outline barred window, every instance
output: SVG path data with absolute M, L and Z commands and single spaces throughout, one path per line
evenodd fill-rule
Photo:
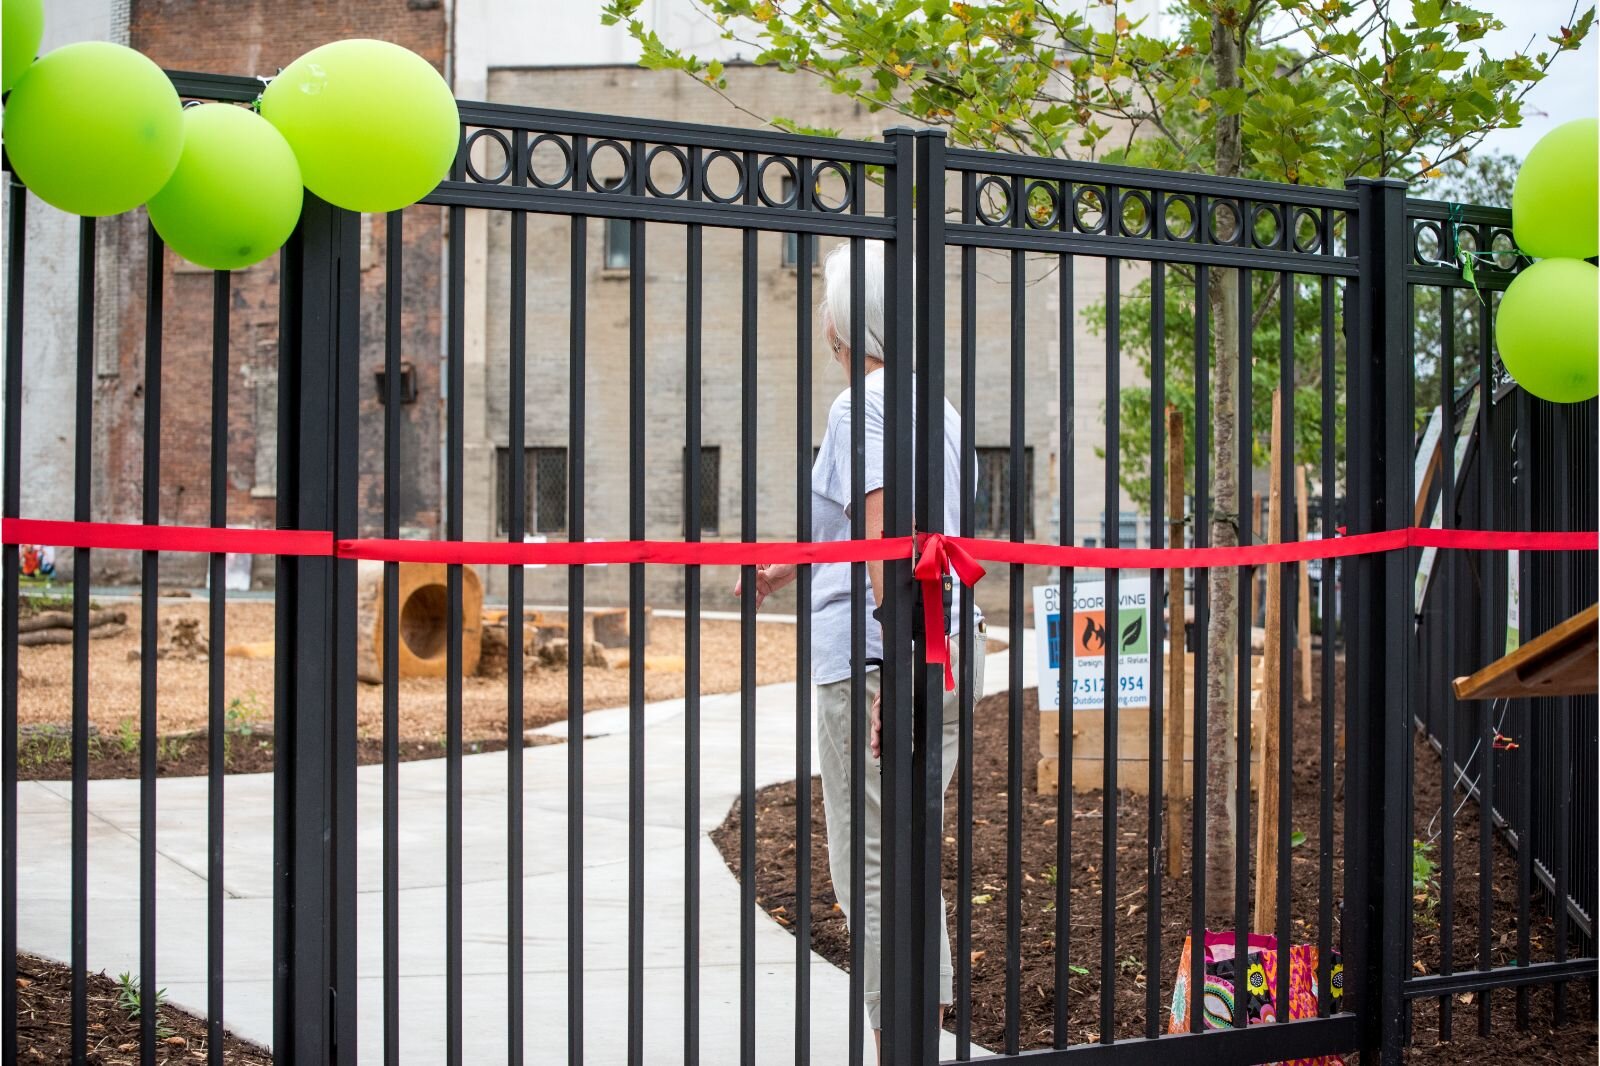
M 702 446 L 700 450 L 699 478 L 700 482 L 699 531 L 702 535 L 708 534 L 715 535 L 720 533 L 720 446 Z M 688 473 L 689 453 L 685 448 L 684 457 L 684 515 L 690 514 Z
M 1006 447 L 979 447 L 977 453 L 974 525 L 976 535 L 982 537 L 1001 538 L 1010 536 L 1011 529 L 1010 470 L 1010 449 Z M 1024 536 L 1031 537 L 1034 532 L 1033 472 L 1033 449 L 1026 446 L 1023 450 L 1023 483 L 1025 487 L 1023 505 Z
M 1121 511 L 1119 515 L 1118 528 L 1118 547 L 1138 547 L 1138 513 L 1131 511 Z M 1102 510 L 1101 517 L 1101 540 L 1109 545 L 1110 541 L 1106 525 L 1106 514 Z
M 529 447 L 524 451 L 524 529 L 530 533 L 564 533 L 567 528 L 568 484 L 567 449 L 563 447 Z M 510 448 L 497 448 L 497 528 L 502 536 L 510 531 L 511 497 L 511 455 Z

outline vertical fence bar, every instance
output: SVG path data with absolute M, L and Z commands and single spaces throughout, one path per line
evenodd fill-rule
M 1104 756 L 1103 775 L 1100 1013 L 1099 1041 L 1108 1045 L 1116 1040 L 1115 1019 L 1118 813 L 1120 792 L 1118 737 L 1120 693 L 1118 684 L 1121 631 L 1119 616 L 1120 570 L 1111 567 L 1104 572 L 1104 683 L 1102 691 Z M 1106 280 L 1106 447 L 1104 467 L 1104 544 L 1109 548 L 1120 548 L 1120 484 L 1117 476 L 1120 458 L 1120 260 L 1110 256 L 1105 260 Z M 1107 187 L 1106 218 L 1116 217 L 1118 200 L 1115 188 Z
M 463 1046 L 463 823 L 462 772 L 463 572 L 460 563 L 447 566 L 446 783 L 446 1055 L 449 1066 L 461 1066 Z M 446 407 L 446 540 L 459 541 L 464 537 L 464 343 L 466 208 L 450 207 L 449 214 L 447 402 Z M 459 158 L 454 171 L 461 171 Z
M 1058 572 L 1058 667 L 1057 754 L 1055 926 L 1055 1005 L 1051 1046 L 1065 1049 L 1071 1042 L 1070 1025 L 1072 833 L 1073 681 L 1074 656 L 1070 655 L 1069 635 L 1073 625 L 1073 568 L 1065 567 Z M 1057 257 L 1059 358 L 1058 373 L 1060 507 L 1058 540 L 1061 545 L 1075 544 L 1075 425 L 1074 410 L 1075 380 L 1075 324 L 1074 258 L 1064 253 Z M 1070 227 L 1070 212 L 1063 211 L 1062 227 Z M 1047 624 L 1047 620 L 1035 619 L 1035 626 Z
M 1251 761 L 1252 708 L 1250 682 L 1253 645 L 1253 567 L 1241 566 L 1238 571 L 1237 597 L 1238 605 L 1235 780 L 1236 786 L 1234 923 L 1235 959 L 1246 959 L 1250 910 L 1251 807 L 1253 767 Z M 1238 298 L 1238 336 L 1235 434 L 1238 448 L 1237 490 L 1238 494 L 1237 534 L 1240 547 L 1251 545 L 1254 516 L 1249 505 L 1253 475 L 1253 309 L 1252 270 L 1237 270 Z M 1238 225 L 1245 228 L 1252 215 L 1249 203 L 1241 203 Z M 1232 1023 L 1237 1028 L 1246 1027 L 1248 1011 L 1235 1008 Z
M 140 971 L 139 986 L 142 995 L 156 986 L 156 835 L 157 671 L 156 640 L 159 594 L 159 552 L 141 551 L 140 764 L 139 908 Z M 164 246 L 154 227 L 147 225 L 144 422 L 141 519 L 147 526 L 160 523 L 160 451 Z M 219 916 L 220 900 L 213 897 L 221 885 L 215 869 L 208 866 L 207 901 L 208 923 L 207 981 L 209 1002 L 213 963 L 220 961 L 211 951 L 221 943 L 210 919 Z M 140 1058 L 143 1063 L 154 1063 L 157 1044 L 157 1011 L 140 1011 Z M 213 762 L 222 743 L 220 693 L 213 691 L 209 703 L 211 733 L 209 740 Z M 210 591 L 213 617 L 220 584 L 214 581 Z M 210 776 L 207 789 L 214 790 L 218 781 Z M 208 861 L 214 843 L 208 830 Z M 213 326 L 216 330 L 218 309 L 213 307 Z M 226 344 L 226 321 L 223 317 L 223 340 Z M 217 470 L 213 464 L 212 481 L 217 482 Z M 213 577 L 219 569 L 213 562 Z
M 811 986 L 810 978 L 812 883 L 811 850 L 812 773 L 811 600 L 812 567 L 806 563 L 796 569 L 796 853 L 796 911 L 795 915 L 796 963 L 795 1064 L 803 1066 L 810 1064 Z M 809 540 L 813 538 L 811 477 L 813 360 L 812 305 L 813 236 L 804 233 L 796 234 L 796 539 Z M 813 210 L 814 179 L 809 160 L 801 159 L 796 187 L 797 206 L 801 211 Z
M 1294 666 L 1298 650 L 1296 565 L 1281 565 L 1279 582 L 1281 635 L 1279 641 L 1279 778 L 1277 782 L 1262 781 L 1262 789 L 1278 787 L 1276 933 L 1278 946 L 1276 1003 L 1290 1004 L 1291 827 L 1293 823 L 1294 732 L 1293 725 L 1295 695 Z M 1279 339 L 1281 434 L 1277 445 L 1280 451 L 1280 496 L 1278 541 L 1287 543 L 1306 533 L 1294 527 L 1297 519 L 1295 470 L 1297 465 L 1294 429 L 1295 369 L 1295 274 L 1283 273 L 1279 280 Z M 1290 242 L 1292 211 L 1283 211 L 1282 230 L 1284 243 Z M 1278 1020 L 1288 1021 L 1291 1013 L 1285 1008 Z
M 225 681 L 225 655 L 213 654 L 208 659 L 209 704 L 208 831 L 207 920 L 208 953 L 207 1050 L 211 1066 L 222 1066 L 224 1041 L 224 836 L 226 752 Z M 212 394 L 210 524 L 220 529 L 227 524 L 230 359 L 229 354 L 231 275 L 225 270 L 213 274 Z M 209 649 L 226 648 L 226 555 L 216 552 L 210 556 Z M 154 514 L 145 521 L 156 522 L 160 516 Z
M 976 676 L 972 659 L 976 645 L 973 629 L 976 615 L 973 590 L 961 585 L 962 651 L 960 679 L 961 714 L 957 776 L 958 793 L 955 985 L 956 1057 L 962 1062 L 971 1058 L 972 944 L 972 915 L 971 890 L 973 794 L 972 770 L 975 705 L 984 694 L 975 690 Z M 976 299 L 976 247 L 961 247 L 960 274 L 961 529 L 961 536 L 974 536 L 975 465 Z M 969 225 L 976 213 L 976 179 L 971 171 L 961 172 L 961 221 Z
M 1493 718 L 1496 701 L 1480 701 L 1477 705 L 1479 734 L 1478 793 L 1479 821 L 1478 916 L 1478 970 L 1486 971 L 1492 968 L 1492 938 L 1493 816 L 1494 776 L 1493 757 L 1495 728 Z M 1495 527 L 1495 452 L 1492 434 L 1493 383 L 1492 294 L 1485 294 L 1479 308 L 1479 497 L 1482 528 Z M 1496 623 L 1494 607 L 1497 588 L 1493 578 L 1498 552 L 1482 553 L 1482 627 L 1484 656 L 1492 656 L 1502 626 Z M 1478 997 L 1478 1035 L 1490 1036 L 1492 991 L 1484 989 Z
M 1571 866 L 1571 827 L 1573 751 L 1573 698 L 1564 695 L 1556 700 L 1556 821 L 1553 859 L 1555 942 L 1555 961 L 1559 965 L 1568 961 L 1572 902 L 1570 894 Z M 1568 459 L 1567 404 L 1552 404 L 1549 414 L 1552 436 L 1556 443 L 1553 453 L 1553 503 L 1557 529 L 1577 527 L 1571 499 Z M 1554 558 L 1554 618 L 1569 618 L 1573 609 L 1573 586 L 1569 552 L 1557 552 Z M 1553 988 L 1553 1021 L 1556 1026 L 1564 1026 L 1568 1020 L 1567 983 L 1558 981 Z M 1486 786 L 1484 794 L 1490 797 L 1487 805 L 1492 806 L 1493 794 Z
M 20 610 L 20 564 L 17 546 L 4 545 L 0 547 L 0 599 L 0 730 L 0 788 L 4 788 L 0 812 L 0 913 L 0 1027 L 4 1049 L 15 1054 L 17 1025 L 17 897 L 18 649 L 16 625 Z M 8 174 L 7 271 L 3 432 L 3 499 L 0 510 L 6 520 L 20 516 L 23 331 L 27 190 L 14 174 Z
M 568 540 L 578 544 L 584 541 L 584 471 L 585 467 L 587 215 L 572 216 L 570 235 Z M 570 1066 L 582 1066 L 584 1042 L 583 839 L 583 728 L 568 729 L 568 845 L 567 849 L 568 1033 L 567 1055 Z M 568 631 L 581 641 L 584 630 L 584 567 L 568 566 Z M 568 721 L 581 723 L 584 710 L 583 655 L 568 655 Z M 574 137 L 574 187 L 586 187 L 586 137 Z
M 1191 804 L 1192 828 L 1191 917 L 1188 968 L 1189 989 L 1203 988 L 1206 918 L 1205 902 L 1208 752 L 1207 722 L 1208 716 L 1207 673 L 1210 573 L 1208 568 L 1195 569 L 1195 618 L 1193 629 L 1195 648 L 1195 684 Z M 1195 266 L 1195 407 L 1194 442 L 1195 468 L 1194 539 L 1196 547 L 1209 547 L 1211 514 L 1209 446 L 1211 337 L 1210 314 L 1210 269 Z M 1189 1033 L 1200 1033 L 1203 1025 L 1203 996 L 1189 995 Z M 1197 197 L 1197 217 L 1203 217 L 1203 198 Z
M 865 680 L 867 636 L 867 574 L 865 562 L 851 563 L 851 608 L 852 648 L 850 741 L 851 825 L 850 895 L 853 913 L 849 914 L 850 946 L 849 1066 L 863 1066 L 864 982 L 867 901 L 865 874 L 865 836 L 868 816 L 865 797 L 868 704 Z M 850 247 L 850 376 L 851 454 L 851 539 L 865 538 L 865 316 L 855 310 L 865 306 L 865 241 L 852 236 Z M 852 168 L 852 208 L 861 211 L 860 197 L 864 190 L 860 165 Z M 745 576 L 747 584 L 753 580 L 748 570 Z
M 70 1045 L 75 1063 L 87 1056 L 87 938 L 88 728 L 88 631 L 91 573 L 90 550 L 74 548 L 71 731 L 71 966 Z M 91 520 L 91 480 L 94 377 L 94 329 L 96 221 L 86 216 L 79 224 L 79 270 L 77 308 L 77 352 L 74 445 L 74 520 L 84 522 Z
M 1319 795 L 1318 1017 L 1328 1017 L 1332 1012 L 1334 801 L 1334 773 L 1336 674 L 1336 561 L 1325 557 L 1320 564 L 1319 591 L 1321 599 Z M 1336 534 L 1337 374 L 1335 360 L 1334 281 L 1325 275 L 1320 283 L 1321 487 L 1322 538 L 1330 544 Z M 1321 248 L 1331 251 L 1333 236 L 1330 213 L 1324 212 L 1321 224 Z
M 399 734 L 398 702 L 399 698 L 399 562 L 383 563 L 383 719 L 382 840 L 383 1045 L 385 1066 L 399 1066 L 399 1052 Z M 398 539 L 401 462 L 401 375 L 403 287 L 403 210 L 386 215 L 384 434 L 384 537 Z
M 1449 684 L 1455 675 L 1453 661 L 1454 640 L 1448 631 L 1455 625 L 1455 559 L 1452 554 L 1436 557 L 1435 565 L 1441 572 L 1439 621 L 1442 629 L 1440 682 L 1441 732 L 1440 928 L 1440 973 L 1447 976 L 1453 972 L 1453 937 L 1455 890 L 1455 728 L 1457 705 Z M 1440 399 L 1442 418 L 1440 528 L 1451 529 L 1455 519 L 1455 485 L 1454 354 L 1455 350 L 1454 289 L 1449 286 L 1440 286 L 1441 310 Z M 1450 1041 L 1453 1024 L 1453 998 L 1446 994 L 1439 999 L 1439 1040 Z
M 1146 843 L 1148 873 L 1146 903 L 1146 1001 L 1145 1036 L 1152 1040 L 1160 1035 L 1162 957 L 1160 940 L 1164 807 L 1175 799 L 1164 794 L 1164 758 L 1183 759 L 1182 749 L 1168 756 L 1163 747 L 1165 738 L 1163 618 L 1161 591 L 1165 571 L 1153 568 L 1149 571 L 1150 686 L 1149 765 Z M 1160 548 L 1165 519 L 1166 477 L 1165 265 L 1158 261 L 1151 264 L 1150 290 L 1151 304 L 1150 502 L 1151 506 L 1149 547 Z M 1161 199 L 1158 194 L 1152 206 L 1152 218 L 1161 218 Z M 1181 649 L 1174 644 L 1175 659 L 1181 664 Z M 1180 634 L 1170 634 L 1175 643 Z
M 1006 954 L 1004 1052 L 1013 1056 L 1020 1051 L 1020 1019 L 1022 852 L 1023 665 L 1022 642 L 1013 636 L 1009 648 L 1007 761 Z M 1010 252 L 1010 390 L 1007 518 L 1009 538 L 1018 544 L 1026 540 L 1025 506 L 1027 486 L 1024 477 L 1026 349 L 1026 256 L 1022 250 Z M 1023 567 L 1015 563 L 1009 567 L 1009 614 L 1013 634 L 1020 633 L 1024 616 Z M 1012 226 L 1024 226 L 1027 215 L 1027 194 L 1024 179 L 1016 175 L 1008 188 Z
M 514 564 L 507 567 L 507 873 L 507 1058 L 509 1066 L 521 1066 L 524 1056 L 524 813 L 524 618 L 525 568 Z M 509 496 L 507 512 L 508 541 L 521 544 L 526 534 L 526 456 L 525 445 L 526 397 L 527 212 L 511 211 L 509 220 L 510 236 L 508 334 L 508 438 Z M 527 130 L 514 130 L 513 184 L 519 187 L 527 185 Z
M 756 568 L 748 565 L 742 569 L 740 661 L 740 900 L 740 1043 L 742 1063 L 753 1063 L 755 1056 L 755 912 L 756 906 L 755 773 L 756 709 L 755 704 Z M 758 402 L 758 283 L 759 231 L 747 227 L 742 231 L 741 332 L 741 538 L 748 543 L 756 539 L 759 491 L 757 464 Z M 746 205 L 758 204 L 759 180 L 756 154 L 747 151 L 742 157 Z
M 629 563 L 629 706 L 628 955 L 627 1044 L 629 1066 L 642 1066 L 644 1055 L 644 980 L 643 967 L 644 913 L 645 729 L 644 714 L 645 575 L 643 563 Z M 646 413 L 645 287 L 647 276 L 646 249 L 646 223 L 641 219 L 629 224 L 630 257 L 629 262 L 629 537 L 636 541 L 645 537 Z M 644 196 L 648 166 L 642 142 L 630 142 L 634 196 Z
M 701 609 L 702 572 L 699 566 L 685 566 L 685 864 L 684 1063 L 695 1066 L 699 1058 L 700 877 Z M 702 343 L 703 229 L 698 223 L 686 226 L 685 391 L 685 441 L 686 539 L 695 543 L 702 538 Z M 701 148 L 689 148 L 689 199 L 702 199 Z M 797 631 L 810 631 L 803 607 L 797 618 Z M 810 694 L 802 675 L 797 674 L 797 690 Z M 802 908 L 805 923 L 809 924 L 809 909 Z M 809 505 L 809 482 L 802 497 Z M 802 356 L 802 373 L 810 370 Z
M 1518 902 L 1516 964 L 1525 968 L 1531 961 L 1531 898 L 1533 886 L 1533 767 L 1532 762 L 1534 703 L 1531 699 L 1520 700 L 1519 733 L 1521 741 L 1515 757 L 1518 800 L 1512 807 L 1516 811 L 1517 857 L 1517 898 Z M 1532 422 L 1532 399 L 1525 389 L 1516 392 L 1517 412 L 1515 442 L 1518 483 L 1517 488 L 1518 530 L 1533 531 Z M 1529 985 L 1518 985 L 1515 1000 L 1515 1023 L 1518 1031 L 1527 1031 L 1530 1024 Z M 1519 595 L 1525 596 L 1532 585 L 1532 553 L 1520 553 Z M 1532 639 L 1532 611 L 1519 605 L 1519 645 Z M 1453 753 L 1453 747 L 1447 743 L 1444 750 Z M 1454 913 L 1446 909 L 1444 921 Z M 1453 807 L 1453 789 L 1449 796 Z

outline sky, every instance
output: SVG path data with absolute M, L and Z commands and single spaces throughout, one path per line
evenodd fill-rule
M 1496 131 L 1485 140 L 1483 148 L 1523 157 L 1547 130 L 1572 119 L 1596 116 L 1600 77 L 1596 56 L 1600 56 L 1600 26 L 1595 27 L 1579 50 L 1559 56 L 1547 78 L 1535 86 L 1524 103 L 1524 123 L 1521 128 Z M 1489 36 L 1485 44 L 1493 52 L 1527 48 L 1529 39 L 1538 34 L 1539 40 L 1529 51 L 1535 54 L 1549 45 L 1545 38 L 1571 17 L 1572 0 L 1481 0 L 1476 6 L 1493 12 L 1507 28 Z M 1587 0 L 1579 10 L 1589 7 Z

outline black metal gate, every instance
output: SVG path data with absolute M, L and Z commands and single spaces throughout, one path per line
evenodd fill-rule
M 505 321 L 489 321 L 507 403 L 503 470 L 506 545 L 529 535 L 530 414 L 565 424 L 564 456 L 542 460 L 566 479 L 563 538 L 700 541 L 706 504 L 709 236 L 736 233 L 738 542 L 810 539 L 816 238 L 850 242 L 854 292 L 863 293 L 866 241 L 884 241 L 886 365 L 885 537 L 938 529 L 948 493 L 959 492 L 964 537 L 1048 541 L 1033 531 L 1033 502 L 1058 499 L 1059 545 L 1080 546 L 1076 503 L 1093 468 L 1078 369 L 1101 354 L 1103 547 L 1123 544 L 1125 391 L 1148 387 L 1148 532 L 1141 547 L 1166 544 L 1169 523 L 1187 518 L 1190 547 L 1208 547 L 1215 463 L 1233 464 L 1243 493 L 1265 442 L 1255 429 L 1228 429 L 1237 451 L 1214 451 L 1213 297 L 1224 295 L 1238 325 L 1239 362 L 1230 386 L 1246 419 L 1273 387 L 1320 386 L 1319 403 L 1286 405 L 1279 432 L 1285 454 L 1315 440 L 1316 529 L 1301 529 L 1287 508 L 1275 539 L 1333 537 L 1413 526 L 1416 385 L 1412 286 L 1444 286 L 1447 352 L 1461 278 L 1415 251 L 1415 223 L 1454 219 L 1381 179 L 1336 191 L 949 149 L 937 131 L 892 130 L 877 144 L 464 102 L 462 150 L 452 175 L 417 209 L 443 208 L 449 239 L 439 248 L 444 280 L 442 523 L 448 569 L 443 1003 L 432 1008 L 449 1062 L 467 1061 L 463 915 L 463 562 L 476 539 L 468 531 L 467 233 L 475 215 L 505 234 Z M 1524 756 L 1510 818 L 1522 875 L 1515 965 L 1411 977 L 1413 715 L 1443 721 L 1442 748 L 1453 753 L 1453 707 L 1432 708 L 1465 653 L 1424 672 L 1412 599 L 1418 557 L 1412 550 L 1321 561 L 1315 810 L 1295 809 L 1292 758 L 1253 792 L 1249 771 L 1236 774 L 1233 949 L 1242 958 L 1251 910 L 1252 795 L 1275 791 L 1280 811 L 1275 930 L 1319 949 L 1314 1018 L 1200 1032 L 1206 1010 L 1193 995 L 1179 1029 L 1165 1036 L 1169 985 L 1162 976 L 1183 961 L 1199 975 L 1204 942 L 1192 936 L 1187 961 L 1162 945 L 1172 929 L 1205 927 L 1207 773 L 1194 772 L 1186 909 L 1163 916 L 1164 662 L 1187 638 L 1153 612 L 1146 800 L 1101 788 L 1099 840 L 1074 849 L 1073 728 L 1059 728 L 1048 1049 L 1022 1030 L 1025 584 L 1041 576 L 1071 590 L 1075 570 L 1030 570 L 1020 561 L 961 595 L 961 754 L 951 830 L 940 793 L 940 667 L 930 664 L 912 558 L 889 559 L 884 617 L 884 1061 L 939 1061 L 938 907 L 944 852 L 954 847 L 955 1059 L 978 1051 L 972 1037 L 974 605 L 1010 621 L 1003 1056 L 1041 1062 L 1265 1062 L 1360 1050 L 1373 1061 L 1398 1062 L 1410 999 L 1595 976 L 1595 959 L 1570 957 L 1570 912 L 1592 954 L 1593 856 L 1573 862 L 1570 808 L 1592 813 L 1592 774 L 1572 806 L 1571 763 L 1549 804 L 1555 835 L 1527 847 L 1532 779 Z M 400 688 L 398 562 L 384 558 L 380 875 L 381 976 L 373 1020 L 358 1025 L 357 555 L 353 549 L 282 556 L 276 562 L 273 1048 L 279 1062 L 401 1061 Z M 400 539 L 408 463 L 401 449 L 406 211 L 387 218 L 382 313 L 362 314 L 362 219 L 310 197 L 297 233 L 281 255 L 276 444 L 279 529 L 330 533 L 334 543 Z M 509 1061 L 646 1061 L 646 562 L 629 561 L 623 593 L 629 621 L 625 991 L 612 1026 L 615 1040 L 588 1038 L 598 1008 L 586 1000 L 584 729 L 567 737 L 564 917 L 529 912 L 522 888 L 526 865 L 522 612 L 529 575 L 508 564 L 504 1046 Z M 755 568 L 745 559 L 740 613 L 738 1017 L 701 998 L 701 634 L 706 579 L 699 562 L 671 571 L 684 609 L 682 1007 L 672 1061 L 716 1061 L 705 1033 L 737 1027 L 737 1059 L 762 1062 L 761 1031 L 793 1032 L 780 1057 L 811 1062 L 814 1023 L 824 1013 L 848 1015 L 848 1061 L 865 1062 L 861 952 L 853 942 L 848 1002 L 817 1011 L 812 997 L 810 906 L 797 908 L 792 1019 L 774 1019 L 757 997 Z M 73 552 L 71 963 L 75 1052 L 87 1052 L 90 547 Z M 139 978 L 156 988 L 156 657 L 158 551 L 143 550 Z M 4 552 L 5 1038 L 17 1040 L 14 970 L 18 930 L 19 569 L 16 550 Z M 9 211 L 4 516 L 23 515 L 23 388 L 27 193 L 13 177 Z M 222 1061 L 224 671 L 212 656 L 208 809 L 207 1009 L 213 1061 Z M 626 266 L 626 412 L 619 425 L 592 423 L 596 383 L 590 285 L 621 283 L 620 268 L 592 263 L 591 219 Z M 796 897 L 811 899 L 811 568 L 802 565 L 796 598 Z M 92 497 L 95 221 L 83 220 L 79 280 L 75 521 L 109 517 Z M 162 248 L 151 233 L 145 355 L 145 442 L 140 521 L 159 526 L 161 469 Z M 541 1046 L 525 986 L 524 945 L 537 927 L 567 936 L 565 1048 Z M 1593 528 L 1594 498 L 1575 499 L 1560 471 L 1536 492 L 1525 476 L 1517 510 L 1482 503 L 1480 528 Z M 210 526 L 225 526 L 230 278 L 215 278 Z M 793 375 L 771 376 L 763 295 L 768 234 L 792 236 Z M 1188 516 L 1166 514 L 1164 411 L 1179 382 L 1193 392 L 1192 505 Z M 1146 828 L 1142 938 L 1117 938 L 1119 820 L 1135 812 Z M 853 562 L 853 810 L 866 772 L 865 561 Z M 649 266 L 681 254 L 681 361 L 666 362 L 646 314 L 660 314 Z M 1251 627 L 1248 592 L 1239 596 L 1234 758 L 1252 766 Z M 1272 716 L 1290 753 L 1295 739 L 1295 581 L 1281 583 L 1283 684 Z M 1525 948 L 1535 864 L 1557 900 L 1561 936 L 1552 962 L 1535 962 Z M 625 488 L 626 530 L 599 523 L 585 486 L 596 486 L 596 450 Z M 1528 427 L 1583 424 L 1592 438 L 1594 404 L 1570 414 L 1520 397 L 1493 417 Z M 1069 891 L 1075 863 L 1099 863 L 1099 928 L 1086 947 L 1072 920 L 1085 903 Z M 1206 693 L 1209 570 L 1192 571 L 1194 693 Z M 681 513 L 662 519 L 651 495 L 653 455 L 681 456 Z M 1072 986 L 1079 968 L 1100 978 L 1095 1040 L 1072 1036 Z M 1291 893 L 1291 828 L 1315 826 L 1315 886 L 1311 899 Z M 174 75 L 185 97 L 249 102 L 255 80 Z M 1144 967 L 1142 1017 L 1117 1017 L 1114 981 L 1125 955 Z M 962 424 L 960 485 L 945 484 L 943 395 L 957 393 Z M 1055 478 L 1035 477 L 1029 424 L 1053 406 Z M 581 635 L 591 590 L 584 565 L 567 565 L 564 594 L 569 632 Z M 382 334 L 381 416 L 364 406 L 363 335 Z M 771 437 L 792 475 L 793 510 L 761 479 L 761 444 Z M 853 402 L 855 538 L 863 538 L 865 404 Z M 1122 780 L 1117 700 L 1105 697 L 1102 781 Z M 221 551 L 210 556 L 212 648 L 226 645 Z M 1118 583 L 1164 570 L 1104 567 L 1107 632 L 1118 633 Z M 530 300 L 566 306 L 565 336 L 530 335 Z M 1480 417 L 1492 427 L 1487 304 L 1481 313 Z M 986 528 L 974 504 L 981 483 L 1008 500 L 1000 530 Z M 572 719 L 585 704 L 584 656 L 571 653 L 566 675 Z M 380 495 L 364 487 L 363 436 L 381 438 Z M 1447 617 L 1467 609 L 1456 560 L 1441 570 Z M 1194 767 L 1224 753 L 1207 751 L 1206 701 L 1194 700 Z M 1147 381 L 1125 379 L 1123 334 L 1139 334 Z M 1097 353 L 1083 350 L 1078 323 L 1090 303 L 1103 333 Z M 1504 214 L 1467 209 L 1484 249 Z M 1054 397 L 1027 396 L 1030 367 L 1053 371 Z M 670 440 L 649 414 L 667 397 L 676 407 Z M 530 224 L 564 222 L 565 238 L 530 242 Z M 1515 263 L 1479 275 L 1485 292 L 1503 288 Z M 145 1012 L 142 1056 L 155 1061 L 155 1012 Z M 1060 672 L 1060 706 L 1071 707 L 1071 658 Z M 1117 692 L 1113 641 L 1104 661 L 1105 692 Z M 1492 848 L 1491 805 L 1481 807 L 1485 856 Z M 1499 796 L 1489 758 L 1478 795 Z M 859 360 L 848 384 L 858 402 L 866 388 Z M 1005 427 L 1003 442 L 979 440 L 980 425 Z M 1279 1002 L 1289 1000 L 1290 966 L 1278 970 Z M 1188 317 L 1192 332 L 1168 328 L 1171 308 Z M 1492 746 L 1496 727 L 1485 712 L 1478 739 Z M 1040 301 L 1054 335 L 1038 343 Z M 763 406 L 764 389 L 784 397 L 786 410 Z M 1283 464 L 1283 498 L 1294 495 L 1291 464 Z M 995 292 L 1006 320 L 984 320 Z M 1241 589 L 1265 568 L 1238 566 Z M 1334 957 L 1342 954 L 1345 985 L 1336 993 Z M 1438 377 L 1450 411 L 1453 370 Z

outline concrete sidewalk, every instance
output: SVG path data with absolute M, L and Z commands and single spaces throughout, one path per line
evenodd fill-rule
M 628 741 L 626 708 L 585 715 L 584 770 L 585 1062 L 599 1064 L 625 1061 Z M 667 701 L 647 707 L 645 741 L 645 1033 L 647 1062 L 681 1062 L 685 830 L 683 701 Z M 431 759 L 400 766 L 400 1022 L 402 1060 L 428 1064 L 443 1060 L 444 974 L 445 763 Z M 567 746 L 548 745 L 524 750 L 525 1029 L 530 1062 L 565 1058 L 567 1005 Z M 723 821 L 739 792 L 740 696 L 726 693 L 701 700 L 701 800 L 695 841 L 700 853 L 700 1032 L 703 1063 L 735 1063 L 739 1036 L 739 886 L 706 833 Z M 464 1020 L 467 1062 L 503 1062 L 506 1050 L 506 758 L 495 753 L 464 757 Z M 225 1024 L 242 1037 L 268 1044 L 271 1034 L 271 916 L 272 775 L 233 775 L 226 782 Z M 174 1004 L 205 1014 L 206 781 L 179 777 L 158 782 L 158 980 Z M 138 969 L 138 781 L 91 781 L 89 786 L 89 967 L 113 975 Z M 62 960 L 70 955 L 70 787 L 65 781 L 19 783 L 19 941 L 23 950 Z M 381 766 L 358 769 L 359 1021 L 361 1061 L 381 1061 Z M 755 936 L 758 1062 L 793 1062 L 795 943 L 790 932 L 758 913 Z M 795 778 L 794 685 L 763 686 L 756 693 L 756 774 L 758 787 Z M 848 977 L 813 953 L 811 960 L 812 1061 L 832 1064 L 847 1059 Z M 1003 652 L 986 667 L 991 692 L 1006 683 Z

